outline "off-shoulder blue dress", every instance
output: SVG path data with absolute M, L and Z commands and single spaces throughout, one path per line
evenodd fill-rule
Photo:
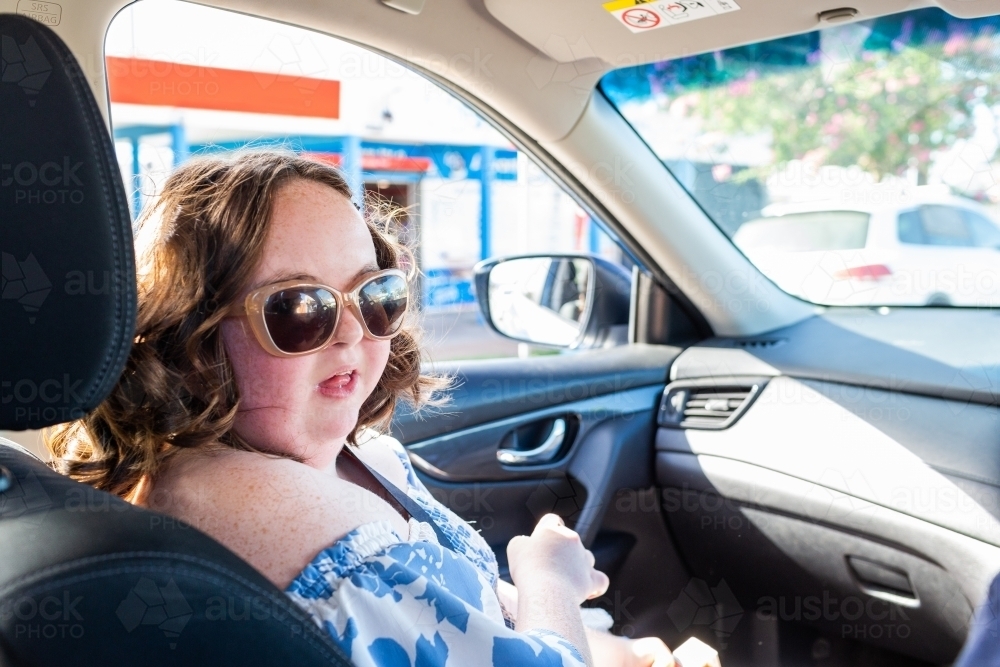
M 407 535 L 401 535 L 385 520 L 363 524 L 320 552 L 290 584 L 285 592 L 308 613 L 342 647 L 355 665 L 378 667 L 465 667 L 481 665 L 539 667 L 584 667 L 579 650 L 559 634 L 539 629 L 521 633 L 509 627 L 496 593 L 498 570 L 494 552 L 471 526 L 436 500 L 418 479 L 401 444 L 389 436 L 380 436 L 397 454 L 407 473 L 407 495 L 424 508 L 451 544 L 451 548 L 441 545 L 432 526 L 410 517 Z

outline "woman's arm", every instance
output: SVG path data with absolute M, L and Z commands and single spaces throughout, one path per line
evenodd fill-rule
M 607 576 L 593 569 L 594 555 L 583 547 L 578 534 L 566 527 L 561 518 L 553 514 L 543 516 L 530 536 L 516 536 L 509 542 L 507 551 L 511 577 L 517 587 L 518 595 L 516 629 L 522 632 L 537 630 L 550 631 L 560 635 L 577 649 L 588 666 L 593 664 L 578 607 L 583 601 L 603 594 L 609 583 Z
M 575 647 L 588 667 L 593 667 L 594 663 L 579 613 L 579 603 L 575 601 L 574 591 L 571 587 L 556 581 L 530 585 L 527 594 L 519 594 L 519 603 L 515 628 L 519 632 L 544 631 L 555 632 Z
M 584 628 L 587 642 L 595 667 L 670 667 L 674 662 L 671 652 L 664 642 L 657 637 L 647 637 L 632 639 L 614 635 L 606 631 L 586 626 Z M 499 580 L 496 591 L 501 604 L 516 621 L 519 595 L 517 587 L 503 580 Z

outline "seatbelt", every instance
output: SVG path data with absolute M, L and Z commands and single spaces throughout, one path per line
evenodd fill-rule
M 421 522 L 428 523 L 433 529 L 441 545 L 452 550 L 457 551 L 451 537 L 446 535 L 426 510 L 400 489 L 363 461 L 351 450 L 349 446 L 345 445 L 342 451 L 347 454 L 367 470 L 392 498 L 413 518 Z

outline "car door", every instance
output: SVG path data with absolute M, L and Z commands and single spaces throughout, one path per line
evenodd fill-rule
M 438 365 L 438 370 L 455 377 L 457 385 L 448 406 L 433 414 L 398 418 L 394 427 L 424 482 L 440 500 L 475 524 L 504 565 L 506 544 L 514 535 L 530 533 L 539 517 L 554 511 L 576 529 L 587 544 L 603 545 L 608 537 L 600 532 L 603 515 L 619 488 L 649 486 L 656 409 L 672 363 L 681 350 L 673 346 L 628 345 L 606 350 L 523 359 L 503 359 L 456 362 Z M 628 550 L 616 542 L 604 556 L 619 562 Z M 537 459 L 515 456 L 538 449 L 548 450 L 549 454 Z

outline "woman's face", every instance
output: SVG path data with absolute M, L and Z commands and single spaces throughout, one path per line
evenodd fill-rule
M 224 319 L 221 330 L 223 342 L 232 363 L 241 397 L 234 431 L 258 449 L 296 455 L 315 467 L 324 468 L 336 458 L 347 436 L 357 423 L 359 409 L 379 381 L 389 356 L 390 342 L 364 338 L 361 324 L 351 309 L 344 309 L 332 342 L 319 352 L 298 357 L 280 358 L 267 353 L 256 340 L 245 318 Z M 362 274 L 379 270 L 372 238 L 359 212 L 347 198 L 325 184 L 298 179 L 282 187 L 277 194 L 261 263 L 246 293 L 257 287 L 289 279 L 319 282 L 345 292 Z

